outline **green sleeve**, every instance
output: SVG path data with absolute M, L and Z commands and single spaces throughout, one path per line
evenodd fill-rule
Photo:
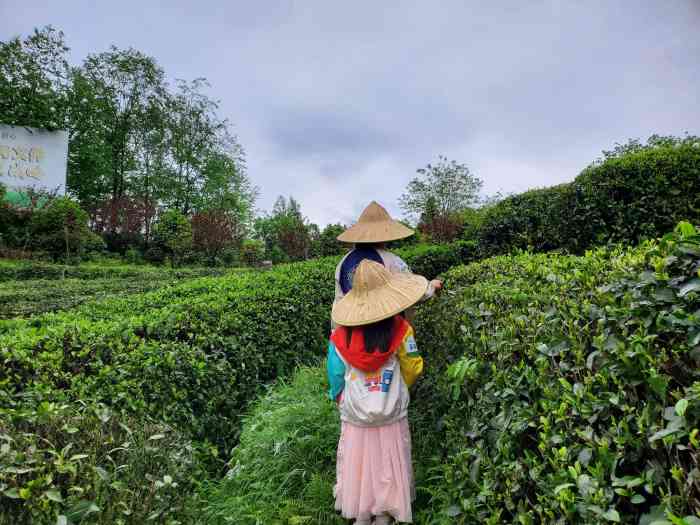
M 332 400 L 336 400 L 338 395 L 341 393 L 344 388 L 345 365 L 338 355 L 335 347 L 333 343 L 329 341 L 328 350 L 327 366 L 328 378 L 330 387 L 329 392 L 329 398 Z

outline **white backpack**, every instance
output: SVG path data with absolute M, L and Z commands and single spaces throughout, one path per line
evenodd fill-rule
M 365 372 L 352 366 L 338 353 L 346 366 L 345 381 L 345 387 L 339 407 L 342 419 L 359 426 L 378 426 L 392 423 L 406 416 L 409 402 L 409 392 L 401 374 L 400 365 L 394 353 L 379 370 L 371 372 Z

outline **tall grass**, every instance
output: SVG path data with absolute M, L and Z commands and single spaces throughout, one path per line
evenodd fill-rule
M 280 382 L 257 402 L 244 420 L 240 443 L 233 451 L 228 473 L 222 481 L 205 486 L 203 494 L 205 510 L 204 521 L 207 525 L 230 523 L 245 525 L 306 524 L 336 524 L 346 523 L 334 513 L 332 489 L 335 475 L 335 455 L 339 431 L 339 420 L 336 408 L 326 395 L 327 385 L 324 368 L 300 368 L 291 380 Z

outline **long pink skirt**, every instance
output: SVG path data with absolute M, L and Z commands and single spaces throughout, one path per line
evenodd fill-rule
M 412 523 L 411 503 L 415 497 L 415 493 L 411 457 L 411 443 L 410 432 L 407 417 L 386 426 L 368 428 L 356 426 L 342 421 L 341 432 L 337 454 L 337 482 L 334 490 L 335 498 L 335 507 L 345 518 L 366 519 L 385 513 L 391 514 L 396 521 Z

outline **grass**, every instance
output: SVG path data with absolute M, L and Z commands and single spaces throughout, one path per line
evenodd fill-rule
M 327 385 L 324 368 L 304 368 L 299 369 L 291 380 L 281 381 L 258 400 L 244 420 L 240 443 L 233 451 L 228 472 L 223 481 L 207 485 L 203 492 L 206 524 L 274 525 L 291 524 L 339 524 L 346 523 L 334 513 L 332 489 L 335 476 L 335 456 L 339 430 L 339 420 L 336 408 L 326 395 Z

